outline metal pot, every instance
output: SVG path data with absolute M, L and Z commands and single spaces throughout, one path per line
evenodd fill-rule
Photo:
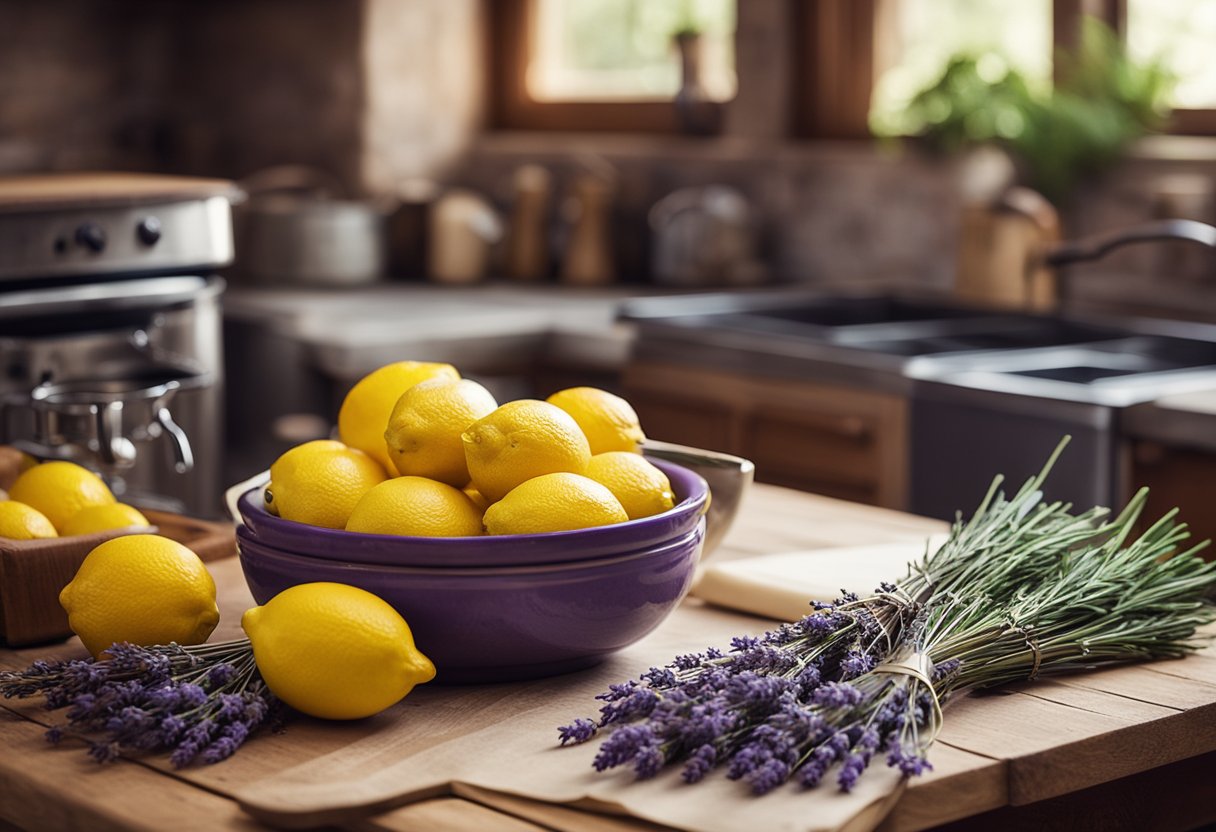
M 152 441 L 163 436 L 169 441 L 176 471 L 184 474 L 194 468 L 194 457 L 187 435 L 175 422 L 168 407 L 170 401 L 179 390 L 197 387 L 208 382 L 205 374 L 186 368 L 164 366 L 142 368 L 115 378 L 42 383 L 31 390 L 28 406 L 36 416 L 36 431 L 32 440 L 17 440 L 15 445 L 39 457 L 69 459 L 96 459 L 107 472 L 131 468 L 136 464 L 138 442 Z
M 385 202 L 341 198 L 342 189 L 330 175 L 312 168 L 292 166 L 267 169 L 240 183 L 250 198 L 236 210 L 238 271 L 251 282 L 284 285 L 346 286 L 371 283 L 385 274 L 387 259 L 387 219 L 393 207 Z

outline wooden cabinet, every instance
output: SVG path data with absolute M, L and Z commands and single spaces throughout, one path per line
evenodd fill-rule
M 1146 485 L 1150 490 L 1143 526 L 1149 524 L 1174 507 L 1180 508 L 1179 518 L 1191 528 L 1193 543 L 1208 539 L 1216 541 L 1216 471 L 1216 453 L 1209 451 L 1145 440 L 1134 440 L 1130 446 L 1131 485 L 1133 491 Z M 1200 554 L 1207 560 L 1216 560 L 1216 546 L 1210 546 Z
M 755 461 L 758 480 L 873 505 L 902 509 L 907 503 L 907 402 L 899 396 L 798 380 L 756 377 L 679 365 L 646 362 L 631 364 L 625 371 L 622 384 L 623 394 L 634 406 L 649 437 L 737 454 Z

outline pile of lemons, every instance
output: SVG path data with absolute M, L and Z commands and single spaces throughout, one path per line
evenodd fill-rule
M 415 646 L 411 630 L 401 615 L 382 599 L 361 589 L 336 583 L 310 583 L 292 587 L 244 613 L 241 624 L 251 643 L 254 660 L 266 684 L 276 696 L 306 714 L 329 719 L 357 719 L 377 713 L 403 698 L 415 686 L 435 678 L 434 664 Z M 113 643 L 197 645 L 207 641 L 220 619 L 214 580 L 197 555 L 183 544 L 158 535 L 133 534 L 103 542 L 87 555 L 73 579 L 60 593 L 60 603 L 68 614 L 69 625 L 92 655 L 101 659 Z
M 527 399 L 499 404 L 487 389 L 447 364 L 404 361 L 381 367 L 358 381 L 346 396 L 338 415 L 339 440 L 317 440 L 290 449 L 271 466 L 265 508 L 281 517 L 306 524 L 366 533 L 440 537 L 554 532 L 606 525 L 654 515 L 672 508 L 674 499 L 667 476 L 641 456 L 642 429 L 633 408 L 623 399 L 600 389 L 581 387 L 559 391 L 544 401 Z
M 109 488 L 97 475 L 77 464 L 66 461 L 52 461 L 39 464 L 31 458 L 26 458 L 21 472 L 9 491 L 8 499 L 0 501 L 0 537 L 21 540 L 29 540 L 84 535 L 114 529 L 150 526 L 148 520 L 134 507 L 118 502 Z

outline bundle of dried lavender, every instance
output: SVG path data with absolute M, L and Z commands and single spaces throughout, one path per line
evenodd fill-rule
M 90 743 L 90 755 L 100 762 L 112 761 L 123 751 L 169 753 L 172 764 L 179 768 L 195 763 L 214 764 L 232 755 L 256 728 L 263 724 L 277 702 L 258 675 L 248 639 L 186 647 L 175 645 L 143 647 L 117 643 L 106 651 L 107 660 L 38 661 L 22 672 L 0 672 L 0 694 L 9 699 L 44 695 L 48 710 L 67 708 L 68 726 L 48 729 L 47 739 L 56 744 L 66 735 L 80 736 Z
M 1216 618 L 1216 611 L 1203 597 L 1216 583 L 1216 565 L 1206 565 L 1191 552 L 1174 554 L 1189 534 L 1169 515 L 1129 546 L 1126 541 L 1143 508 L 1146 492 L 1139 494 L 1116 520 L 1097 526 L 1100 509 L 1072 518 L 1067 505 L 1042 505 L 1040 487 L 1054 459 L 1009 501 L 999 491 L 999 478 L 968 523 L 956 522 L 948 542 L 913 568 L 901 587 L 885 585 L 865 600 L 849 594 L 805 618 L 756 639 L 736 638 L 729 652 L 684 657 L 606 692 L 599 720 L 580 719 L 558 731 L 562 743 L 587 741 L 602 728 L 611 731 L 593 762 L 597 770 L 630 764 L 639 778 L 652 777 L 667 764 L 682 762 L 684 780 L 695 783 L 720 764 L 760 795 L 792 779 L 807 787 L 816 786 L 837 763 L 836 784 L 848 792 L 877 753 L 908 776 L 928 769 L 925 755 L 941 725 L 941 705 L 959 691 L 1107 663 L 1179 655 L 1192 648 L 1195 629 Z

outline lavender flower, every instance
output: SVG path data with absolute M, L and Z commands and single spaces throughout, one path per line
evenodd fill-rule
M 651 727 L 643 725 L 625 725 L 612 732 L 603 744 L 593 762 L 593 766 L 598 772 L 630 762 L 640 752 L 656 745 L 657 740 Z
M 813 704 L 826 708 L 848 708 L 862 701 L 863 695 L 859 689 L 846 683 L 836 682 L 829 682 L 817 688 L 811 695 L 811 700 Z
M 683 780 L 689 784 L 699 782 L 717 765 L 717 752 L 714 745 L 707 743 L 697 748 L 688 759 L 681 775 Z
M 850 679 L 861 675 L 872 669 L 877 663 L 872 654 L 857 650 L 850 650 L 840 664 L 843 679 Z
M 651 688 L 660 689 L 665 689 L 674 688 L 677 684 L 677 679 L 675 674 L 671 669 L 665 668 L 656 668 L 652 667 L 645 673 L 640 676 L 641 680 L 647 683 Z
M 666 761 L 663 753 L 656 745 L 647 745 L 640 748 L 634 756 L 634 769 L 637 779 L 650 779 L 657 775 Z
M 588 741 L 598 732 L 598 726 L 594 721 L 582 718 L 577 718 L 570 725 L 559 727 L 560 744 L 564 746 L 568 743 L 576 744 Z
M 765 794 L 786 782 L 791 774 L 791 766 L 782 760 L 774 759 L 769 759 L 753 772 L 749 778 L 749 783 L 754 794 L 760 795 Z
M 0 672 L 0 692 L 5 698 L 43 695 L 49 710 L 66 708 L 67 725 L 48 729 L 47 740 L 56 744 L 68 730 L 90 740 L 89 755 L 99 762 L 110 762 L 124 753 L 169 753 L 172 764 L 181 767 L 195 762 L 212 763 L 228 758 L 270 714 L 275 701 L 258 675 L 247 639 L 223 644 L 182 647 L 176 644 L 148 647 L 119 643 L 105 650 L 107 660 L 38 661 L 22 672 Z

